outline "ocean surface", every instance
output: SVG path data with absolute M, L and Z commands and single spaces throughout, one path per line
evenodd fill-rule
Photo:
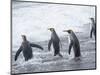
M 13 1 L 12 6 L 12 73 L 22 73 L 39 72 L 52 71 L 71 70 L 90 69 L 94 69 L 96 68 L 95 57 L 96 53 L 95 49 L 95 43 L 94 36 L 92 39 L 90 38 L 89 37 L 91 27 L 90 25 L 91 23 L 89 19 L 91 17 L 95 17 L 95 7 L 85 6 L 68 5 L 52 4 L 39 3 L 27 2 L 17 2 Z M 21 35 L 26 35 L 28 40 L 31 42 L 33 42 L 40 45 L 45 49 L 42 51 L 36 48 L 32 48 L 33 52 L 33 58 L 25 63 L 23 55 L 21 52 L 17 61 L 14 61 L 14 57 L 16 52 L 20 46 L 22 41 Z M 68 48 L 69 46 L 67 37 L 68 35 L 67 33 L 61 32 L 66 29 L 72 29 L 75 33 L 79 40 L 81 48 L 81 52 L 82 56 L 81 55 L 81 60 L 75 61 L 73 52 L 73 48 L 71 54 L 72 55 L 68 55 Z M 48 30 L 49 27 L 51 27 L 55 28 L 56 31 L 61 40 L 62 45 L 61 49 L 61 53 L 63 56 L 63 58 L 62 58 L 58 56 L 53 56 L 54 51 L 52 47 L 51 51 L 48 51 L 48 42 L 50 38 L 51 33 Z

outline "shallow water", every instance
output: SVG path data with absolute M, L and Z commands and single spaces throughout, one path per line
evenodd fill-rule
M 53 71 L 67 70 L 71 70 L 86 69 L 94 69 L 95 67 L 96 62 L 95 59 L 95 43 L 94 39 L 91 39 L 88 37 L 89 38 L 85 38 L 85 37 L 81 39 L 81 36 L 79 39 L 83 41 L 80 42 L 81 48 L 81 52 L 82 56 L 79 58 L 82 60 L 77 60 L 77 62 L 74 58 L 73 49 L 70 56 L 69 54 L 68 56 L 68 43 L 66 39 L 62 37 L 61 40 L 62 46 L 61 53 L 63 56 L 63 58 L 62 58 L 58 56 L 53 56 L 53 49 L 50 50 L 52 51 L 48 51 L 47 47 L 48 41 L 43 42 L 44 43 L 46 43 L 42 45 L 42 42 L 41 43 L 41 44 L 44 48 L 44 50 L 42 51 L 38 49 L 34 48 L 33 49 L 33 53 L 34 57 L 30 60 L 26 62 L 25 63 L 24 58 L 22 54 L 21 53 L 17 61 L 15 63 L 14 58 L 14 56 L 16 51 L 13 52 L 12 55 L 13 53 L 12 62 L 12 73 L 23 73 L 38 72 Z M 89 40 L 87 41 L 85 41 L 85 39 Z M 38 43 L 39 45 L 39 42 Z
M 46 4 L 32 3 L 27 3 L 13 2 L 13 13 L 12 11 L 13 19 L 13 36 L 12 55 L 12 73 L 24 73 L 37 72 L 54 71 L 69 70 L 88 69 L 92 69 L 96 68 L 95 63 L 96 65 L 95 52 L 95 40 L 89 38 L 89 34 L 90 30 L 89 25 L 83 25 L 83 24 L 88 22 L 88 18 L 92 16 L 94 16 L 94 8 L 86 7 L 80 7 L 76 8 L 72 6 L 59 5 L 49 4 L 51 5 Z M 36 48 L 32 48 L 33 52 L 33 58 L 30 60 L 25 62 L 24 59 L 23 55 L 21 52 L 17 61 L 14 61 L 14 58 L 15 54 L 19 47 L 22 39 L 21 39 L 20 35 L 23 34 L 27 35 L 29 41 L 33 42 L 40 45 L 45 49 L 42 51 Z M 81 55 L 81 60 L 76 61 L 74 58 L 73 49 L 70 55 L 68 55 L 68 44 L 67 35 L 62 32 L 63 28 L 64 30 L 66 28 L 72 28 L 75 32 L 78 38 L 80 43 L 81 51 L 82 57 Z M 50 52 L 49 50 L 48 52 L 48 41 L 50 38 L 50 32 L 48 31 L 47 30 L 48 27 L 52 27 L 51 26 L 55 27 L 59 36 L 60 36 L 62 46 L 61 51 L 62 56 L 63 54 L 63 58 L 62 58 L 58 56 L 54 56 L 53 52 L 54 54 L 52 47 Z M 73 11 L 72 13 L 72 9 L 74 9 Z M 80 18 L 78 17 L 79 15 L 80 17 Z M 75 14 L 77 13 L 78 15 Z M 68 10 L 65 10 L 66 9 Z

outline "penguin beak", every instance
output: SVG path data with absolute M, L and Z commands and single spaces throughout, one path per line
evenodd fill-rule
M 21 35 L 23 37 L 27 37 L 25 35 Z
M 47 29 L 50 30 L 50 28 Z
M 48 28 L 48 30 L 53 31 L 53 28 Z
M 63 32 L 68 32 L 68 30 L 63 30 Z
M 51 31 L 51 29 L 49 28 L 47 29 Z

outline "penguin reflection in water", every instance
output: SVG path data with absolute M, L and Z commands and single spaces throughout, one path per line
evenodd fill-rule
M 54 56 L 59 55 L 61 57 L 63 57 L 60 52 L 60 40 L 55 30 L 53 29 L 55 28 L 49 28 L 48 30 L 52 31 L 51 32 L 51 39 L 49 40 L 48 47 L 49 52 L 50 50 L 51 44 L 53 44 L 54 52 Z
M 68 53 L 70 54 L 72 46 L 74 51 L 74 56 L 76 57 L 80 57 L 81 55 L 80 50 L 80 46 L 79 41 L 75 34 L 72 30 L 64 30 L 64 32 L 68 32 L 70 41 Z
M 28 41 L 27 40 L 25 35 L 22 35 L 23 42 L 22 43 L 20 47 L 16 53 L 15 57 L 15 61 L 16 61 L 18 57 L 22 50 L 23 54 L 23 55 L 25 59 L 25 61 L 27 61 L 33 57 L 32 51 L 32 47 L 35 47 L 41 49 L 42 50 L 44 49 L 40 46 L 36 44 L 31 43 Z

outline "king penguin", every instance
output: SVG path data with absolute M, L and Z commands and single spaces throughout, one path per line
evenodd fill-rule
M 52 31 L 51 32 L 51 39 L 49 40 L 48 47 L 49 52 L 50 50 L 51 44 L 53 44 L 54 52 L 54 56 L 59 55 L 61 57 L 63 57 L 60 52 L 60 40 L 54 28 L 49 28 L 48 30 Z
M 65 30 L 62 32 L 68 32 L 70 41 L 69 46 L 68 54 L 69 53 L 70 54 L 72 46 L 74 51 L 74 56 L 77 57 L 81 56 L 80 50 L 80 46 L 79 41 L 75 34 L 72 30 Z
M 25 35 L 22 35 L 23 42 L 22 43 L 20 47 L 16 53 L 15 57 L 15 61 L 16 61 L 20 53 L 23 52 L 23 55 L 25 59 L 25 61 L 27 61 L 33 57 L 32 51 L 32 47 L 35 47 L 40 49 L 43 50 L 43 48 L 39 45 L 31 43 L 27 40 Z
M 93 33 L 96 40 L 96 24 L 94 18 L 90 18 L 91 22 L 92 22 L 91 25 L 90 38 L 92 38 L 92 35 Z

